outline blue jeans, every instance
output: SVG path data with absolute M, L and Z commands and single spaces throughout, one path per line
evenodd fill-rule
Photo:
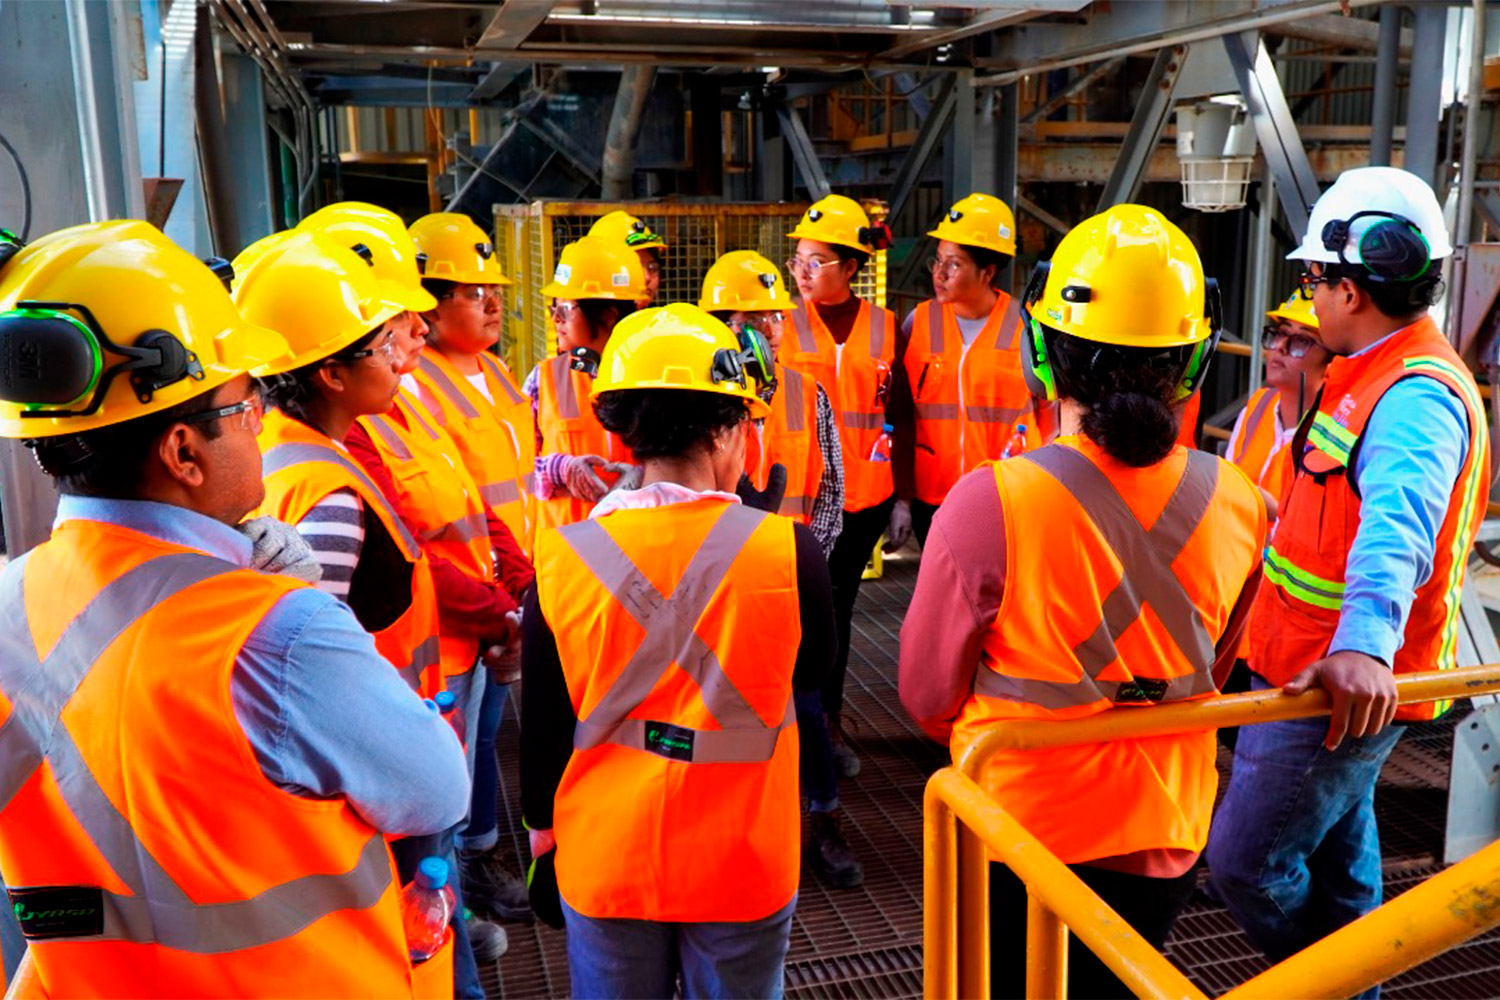
M 800 746 L 799 770 L 802 794 L 808 799 L 808 809 L 812 812 L 829 812 L 839 807 L 838 782 L 826 717 L 819 692 L 793 693 Z
M 451 925 L 454 942 L 453 960 L 454 976 L 454 995 L 457 1000 L 486 1000 L 464 918 L 464 904 L 454 846 L 454 831 L 450 829 L 441 833 L 403 838 L 391 842 L 390 846 L 397 868 L 398 877 L 403 886 L 411 882 L 422 859 L 430 856 L 445 857 L 449 864 L 450 880 L 457 902 L 456 910 Z
M 769 998 L 779 1000 L 783 996 L 785 961 L 796 898 L 767 918 L 746 922 L 669 923 L 643 920 L 585 917 L 563 902 L 569 967 L 573 997 L 588 1000 L 599 998 L 674 997 L 679 972 L 682 978 L 683 1000 L 706 998 Z
M 1240 729 L 1229 786 L 1210 827 L 1206 856 L 1217 893 L 1254 944 L 1275 962 L 1289 956 L 1381 905 L 1382 894 L 1381 855 L 1374 810 L 1375 785 L 1382 767 L 1404 730 L 1392 726 L 1369 738 L 1347 739 L 1332 753 L 1322 746 L 1329 725 L 1326 716 L 1245 726 Z M 1258 691 L 1270 686 L 1255 676 L 1252 687 Z M 1365 996 L 1379 995 L 1377 986 Z
M 457 846 L 470 851 L 488 851 L 498 844 L 498 763 L 496 754 L 497 736 L 511 684 L 496 684 L 487 677 L 475 719 L 471 801 L 468 824 L 461 829 Z

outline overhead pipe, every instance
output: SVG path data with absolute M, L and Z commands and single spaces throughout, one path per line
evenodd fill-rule
M 632 178 L 636 155 L 637 140 L 644 111 L 655 77 L 655 67 L 642 65 L 631 65 L 623 68 L 606 138 L 602 160 L 601 179 L 602 197 L 609 202 L 629 199 L 633 194 Z

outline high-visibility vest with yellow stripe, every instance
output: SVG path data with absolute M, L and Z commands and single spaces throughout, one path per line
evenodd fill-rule
M 786 368 L 778 363 L 776 367 L 778 386 L 771 403 L 771 415 L 748 435 L 745 471 L 757 489 L 765 490 L 771 465 L 779 463 L 786 468 L 787 483 L 779 513 L 809 525 L 825 466 L 817 431 L 817 384 L 812 377 Z
M 228 696 L 235 662 L 250 633 L 297 581 L 240 568 L 217 558 L 112 524 L 75 519 L 63 522 L 47 541 L 0 574 L 0 820 L 0 865 L 29 943 L 33 973 L 15 984 L 22 996 L 297 996 L 348 997 L 437 995 L 419 981 L 426 970 L 451 977 L 451 957 L 411 969 L 399 908 L 400 887 L 385 840 L 344 798 L 310 799 L 279 789 L 265 777 Z
M 542 438 L 541 454 L 594 455 L 611 462 L 634 464 L 635 458 L 616 435 L 605 430 L 592 409 L 593 376 L 573 369 L 568 355 L 558 355 L 539 363 L 538 370 L 537 428 Z M 594 504 L 564 492 L 553 497 L 536 499 L 536 530 L 579 522 L 589 516 Z M 601 470 L 599 474 L 606 484 L 612 484 L 613 476 Z
M 790 903 L 797 889 L 800 860 L 798 748 L 791 680 L 801 633 L 793 521 L 712 497 L 648 509 L 624 509 L 539 534 L 537 544 L 538 604 L 553 635 L 576 718 L 572 754 L 555 795 L 556 874 L 562 898 L 586 917 L 674 921 L 750 921 L 766 917 Z
M 393 408 L 402 419 L 386 414 L 359 417 L 397 488 L 396 506 L 418 533 L 428 551 L 454 565 L 468 577 L 482 583 L 494 583 L 495 575 L 485 504 L 476 483 L 463 464 L 451 439 L 425 412 L 425 408 L 404 390 L 399 391 Z M 446 634 L 439 625 L 439 649 L 445 677 L 466 673 L 475 666 L 479 653 L 477 637 Z
M 870 460 L 886 419 L 886 404 L 890 388 L 895 345 L 895 316 L 888 310 L 862 301 L 852 330 L 844 345 L 836 344 L 815 307 L 800 301 L 786 314 L 791 330 L 782 343 L 780 361 L 789 368 L 811 375 L 825 389 L 834 410 L 840 433 L 845 477 L 845 511 L 852 512 L 878 506 L 894 493 L 891 463 Z
M 372 632 L 378 649 L 417 692 L 429 698 L 444 688 L 440 657 L 435 589 L 427 559 L 391 502 L 352 457 L 331 438 L 274 409 L 265 414 L 263 430 L 258 438 L 267 495 L 257 513 L 269 515 L 295 526 L 322 500 L 339 489 L 350 489 L 385 530 L 409 567 L 409 602 L 399 616 L 385 628 Z M 405 581 L 392 581 L 394 587 Z
M 999 294 L 984 327 L 969 344 L 964 342 L 952 308 L 932 299 L 920 304 L 913 313 L 912 334 L 903 360 L 915 403 L 915 499 L 938 506 L 960 477 L 983 462 L 1000 458 L 1019 424 L 1026 424 L 1026 450 L 1041 447 L 1042 437 L 1035 418 L 1033 399 L 1024 379 L 1018 341 L 1022 331 L 1019 302 L 1003 292 Z
M 1135 469 L 1111 458 L 1085 437 L 1075 436 L 991 465 L 1005 521 L 1005 584 L 997 619 L 982 633 L 974 691 L 961 709 L 950 740 L 954 760 L 997 722 L 1014 719 L 1069 719 L 1085 717 L 1123 705 L 1142 707 L 1215 694 L 1212 672 L 1217 645 L 1248 580 L 1254 575 L 1266 533 L 1266 508 L 1258 490 L 1235 466 L 1206 452 L 1177 448 L 1159 464 Z M 1003 750 L 992 759 L 980 783 L 1065 864 L 1165 847 L 1199 851 L 1203 849 L 1217 782 L 1214 734 L 1202 732 L 1035 750 Z
M 1278 686 L 1327 653 L 1342 613 L 1347 558 L 1360 525 L 1361 499 L 1349 478 L 1371 413 L 1385 392 L 1400 380 L 1415 377 L 1436 378 L 1461 400 L 1468 415 L 1469 447 L 1437 537 L 1431 574 L 1417 589 L 1393 667 L 1397 674 L 1455 667 L 1461 590 L 1468 553 L 1485 513 L 1490 477 L 1486 411 L 1471 373 L 1429 317 L 1424 317 L 1364 353 L 1332 360 L 1312 411 L 1304 419 L 1291 446 L 1296 470 L 1266 555 L 1265 580 L 1251 618 L 1251 668 Z M 1407 720 L 1432 719 L 1452 705 L 1448 702 L 1402 706 L 1396 718 Z
M 476 355 L 492 398 L 487 398 L 434 347 L 426 346 L 414 376 L 418 384 L 418 397 L 430 416 L 450 437 L 457 449 L 457 456 L 473 478 L 490 510 L 504 523 L 529 555 L 532 532 L 532 502 L 528 486 L 535 455 L 529 399 L 518 389 L 503 363 L 485 351 Z

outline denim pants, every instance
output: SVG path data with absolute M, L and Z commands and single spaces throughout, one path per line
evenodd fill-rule
M 458 839 L 458 847 L 470 851 L 489 851 L 498 844 L 498 782 L 497 737 L 511 685 L 495 683 L 492 679 L 486 678 L 474 725 L 472 787 L 469 821 L 461 830 Z
M 840 804 L 837 779 L 827 721 L 819 691 L 793 693 L 800 747 L 799 770 L 802 795 L 807 799 L 809 812 L 830 812 L 838 808 Z
M 1322 747 L 1329 723 L 1326 716 L 1245 726 L 1240 729 L 1229 786 L 1211 825 L 1206 854 L 1215 890 L 1254 944 L 1275 962 L 1289 956 L 1379 906 L 1382 898 L 1381 855 L 1374 810 L 1375 785 L 1382 767 L 1404 730 L 1392 726 L 1371 737 L 1347 739 L 1332 753 Z M 1270 685 L 1254 676 L 1252 689 L 1263 690 Z M 1379 987 L 1364 995 L 1377 996 Z
M 674 996 L 679 972 L 684 1000 L 704 998 L 769 998 L 779 1000 L 783 996 L 785 963 L 796 896 L 784 907 L 768 917 L 756 921 L 680 923 L 582 916 L 563 901 L 572 996 L 585 1000 L 596 998 L 662 998 Z

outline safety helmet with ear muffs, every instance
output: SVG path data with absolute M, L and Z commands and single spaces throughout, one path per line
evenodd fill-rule
M 1057 399 L 1056 374 L 1047 353 L 1046 330 L 1114 347 L 1161 351 L 1187 347 L 1177 398 L 1185 399 L 1200 387 L 1221 332 L 1222 312 L 1217 282 L 1204 276 L 1199 255 L 1187 235 L 1153 209 L 1127 204 L 1113 207 L 1079 224 L 1065 236 L 1048 262 L 1039 262 L 1023 292 L 1022 309 L 1025 334 L 1022 338 L 1023 375 L 1033 394 L 1048 401 Z
M 893 241 L 891 230 L 885 221 L 872 223 L 865 209 L 857 202 L 843 195 L 831 194 L 811 205 L 787 236 L 792 239 L 807 239 L 845 247 L 867 253 L 889 249 Z
M 81 225 L 54 233 L 23 247 L 7 239 L 0 248 L 0 437 L 37 439 L 77 433 L 119 423 L 173 407 L 220 386 L 287 349 L 277 334 L 243 320 L 218 276 L 146 222 L 125 220 Z

